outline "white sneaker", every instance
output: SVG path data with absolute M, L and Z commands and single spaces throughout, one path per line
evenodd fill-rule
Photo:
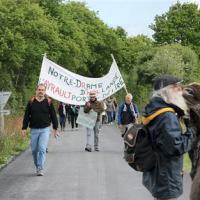
M 44 176 L 44 174 L 42 170 L 38 170 L 37 172 L 37 176 Z

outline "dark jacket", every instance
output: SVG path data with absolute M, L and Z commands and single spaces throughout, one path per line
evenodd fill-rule
M 73 115 L 78 116 L 79 111 L 80 107 L 80 106 L 75 105 L 71 105 L 69 113 L 71 114 L 69 115 Z
M 136 104 L 134 104 L 132 103 L 133 108 L 131 108 L 135 110 L 131 110 L 131 109 L 130 105 L 125 104 L 127 103 L 123 103 L 119 106 L 118 111 L 118 123 L 119 125 L 123 124 L 121 125 L 126 125 L 132 123 L 134 123 L 136 119 L 135 119 L 139 114 L 138 108 L 137 108 Z M 126 109 L 124 109 L 125 107 L 126 105 Z
M 61 117 L 65 117 L 64 111 L 65 107 L 63 104 L 59 104 L 58 111 L 59 116 Z
M 44 100 L 40 102 L 35 99 L 33 101 L 29 101 L 26 108 L 23 121 L 23 125 L 22 129 L 27 129 L 28 125 L 31 128 L 45 128 L 49 126 L 50 126 L 51 122 L 52 122 L 54 130 L 58 128 L 58 122 L 56 114 L 54 107 L 52 103 L 49 104 L 47 99 L 45 98 Z
M 89 113 L 92 108 L 96 113 L 97 111 L 97 122 L 100 121 L 100 116 L 101 114 L 104 110 L 104 106 L 102 102 L 96 100 L 94 101 L 89 101 L 90 105 L 91 106 L 87 106 L 87 102 L 85 105 L 84 110 L 85 113 Z
M 145 109 L 144 115 L 146 116 L 150 115 L 160 108 L 168 107 L 172 107 L 176 113 L 170 112 L 166 112 L 161 114 L 148 124 L 148 128 L 151 135 L 155 144 L 158 155 L 159 160 L 157 166 L 152 170 L 148 172 L 143 172 L 143 183 L 145 187 L 149 190 L 154 197 L 162 199 L 166 199 L 177 198 L 182 194 L 183 190 L 182 186 L 183 182 L 182 170 L 183 166 L 183 154 L 191 149 L 191 145 L 192 135 L 192 131 L 189 127 L 184 135 L 182 131 L 178 117 L 184 113 L 177 107 L 166 103 L 160 98 L 157 97 L 152 99 Z

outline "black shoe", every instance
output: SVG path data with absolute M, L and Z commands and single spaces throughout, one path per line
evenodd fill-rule
M 97 148 L 95 148 L 95 151 L 99 152 L 99 149 Z
M 87 147 L 86 146 L 85 151 L 91 152 L 92 150 L 92 149 Z

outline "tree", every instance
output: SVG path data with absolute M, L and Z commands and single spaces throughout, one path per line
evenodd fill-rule
M 138 75 L 140 78 L 140 83 L 147 84 L 152 82 L 152 81 L 157 75 L 162 74 L 171 74 L 176 76 L 179 77 L 187 82 L 191 81 L 198 80 L 198 57 L 196 53 L 188 47 L 181 46 L 180 44 L 174 44 L 172 45 L 167 45 L 159 47 L 155 47 L 154 51 L 153 49 L 154 54 L 150 61 L 148 60 L 138 67 Z
M 197 5 L 193 3 L 184 3 L 182 4 L 178 2 L 174 5 L 170 7 L 169 11 L 164 14 L 160 16 L 157 15 L 155 18 L 155 23 L 150 26 L 150 27 L 154 32 L 153 37 L 158 44 L 168 44 L 177 43 L 181 44 L 185 46 L 189 46 L 192 47 L 200 56 L 200 10 L 199 10 Z

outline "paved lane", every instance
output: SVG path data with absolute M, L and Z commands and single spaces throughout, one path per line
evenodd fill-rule
M 122 158 L 123 156 L 123 143 L 118 130 L 113 126 L 104 126 L 100 134 L 100 152 L 85 152 L 85 129 L 81 128 L 77 131 L 66 130 L 58 140 L 51 138 L 49 144 L 49 152 L 47 159 L 44 178 L 35 176 L 35 171 L 31 155 L 30 149 L 24 152 L 5 168 L 0 171 L 0 200 L 83 200 L 122 200 L 126 199 L 141 200 L 151 200 L 153 199 L 147 190 L 141 185 L 141 173 L 136 172 L 129 167 Z M 188 200 L 190 181 L 188 176 L 186 176 L 185 193 L 179 200 Z

